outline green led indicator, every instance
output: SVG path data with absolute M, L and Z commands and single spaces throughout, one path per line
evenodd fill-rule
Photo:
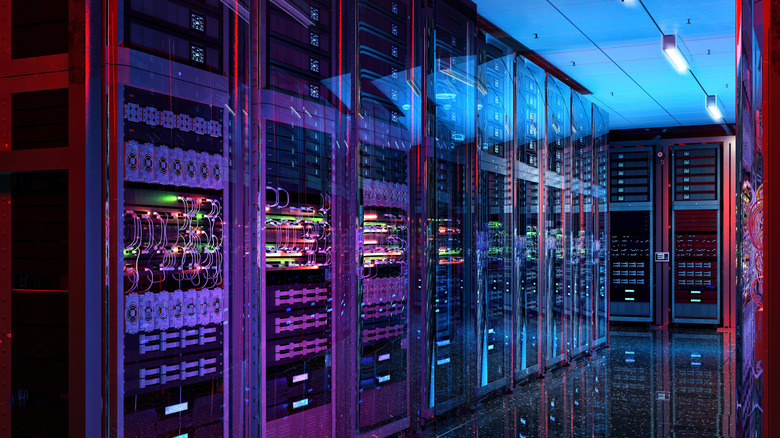
M 322 218 L 317 217 L 303 216 L 299 216 L 277 215 L 266 215 L 266 218 L 270 219 L 281 220 L 295 221 L 304 222 L 322 222 Z
M 160 200 L 163 203 L 177 203 L 179 198 L 179 196 L 174 194 L 165 194 L 161 195 Z

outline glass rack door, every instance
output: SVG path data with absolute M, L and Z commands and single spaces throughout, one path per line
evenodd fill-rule
M 486 35 L 479 52 L 479 65 L 477 69 L 477 155 L 478 177 L 476 193 L 476 220 L 474 232 L 476 275 L 475 281 L 476 333 L 476 360 L 477 394 L 481 395 L 507 384 L 507 377 L 510 377 L 512 325 L 511 316 L 512 270 L 512 191 L 513 123 L 513 101 L 514 55 L 509 48 L 491 36 Z
M 566 201 L 566 187 L 569 170 L 567 159 L 570 152 L 570 88 L 548 74 L 547 79 L 547 141 L 545 153 L 544 195 L 544 261 L 547 329 L 546 338 L 546 358 L 548 367 L 554 366 L 566 360 L 567 350 L 566 327 L 567 323 L 567 312 L 570 300 L 566 282 L 565 245 L 564 234 L 566 230 L 567 215 L 570 211 Z
M 515 345 L 515 379 L 521 379 L 533 373 L 538 373 L 543 333 L 543 295 L 540 290 L 543 284 L 540 279 L 542 258 L 541 248 L 542 224 L 540 220 L 541 197 L 540 172 L 540 157 L 544 148 L 546 124 L 545 101 L 545 71 L 524 58 L 516 57 L 516 150 L 514 168 L 514 268 L 516 272 L 514 278 L 516 295 L 514 303 Z

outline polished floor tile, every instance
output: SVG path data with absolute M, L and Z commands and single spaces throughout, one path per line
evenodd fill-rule
M 440 419 L 424 429 L 424 437 L 567 437 L 651 437 L 655 438 L 722 437 L 736 437 L 735 373 L 736 369 L 735 334 L 731 331 L 681 329 L 652 331 L 620 328 L 611 330 L 609 348 L 596 351 L 590 356 L 575 360 L 570 366 L 551 372 L 544 378 L 517 387 L 512 394 L 487 400 L 472 411 Z

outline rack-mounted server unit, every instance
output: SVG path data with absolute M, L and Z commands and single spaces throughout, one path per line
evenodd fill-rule
M 701 145 L 677 145 L 672 148 L 672 256 L 672 318 L 674 322 L 709 324 L 719 324 L 721 315 L 721 253 L 720 249 L 721 233 L 720 197 L 721 193 L 721 144 L 705 144 Z
M 654 212 L 652 180 L 653 176 L 652 168 L 654 148 L 650 147 L 611 148 L 609 164 L 609 261 L 609 304 L 610 320 L 617 321 L 651 322 L 653 318 L 654 289 L 652 284 L 653 274 L 653 230 Z

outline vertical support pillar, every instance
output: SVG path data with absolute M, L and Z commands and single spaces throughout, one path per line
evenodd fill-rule
M 739 200 L 736 196 L 737 191 L 736 180 L 741 165 L 736 160 L 736 139 L 723 141 L 722 152 L 722 183 L 721 196 L 723 200 L 722 205 L 722 227 L 721 250 L 723 255 L 721 263 L 723 271 L 721 288 L 722 292 L 722 301 L 721 324 L 724 329 L 734 329 L 736 325 L 736 313 L 739 309 L 737 295 L 737 246 L 739 242 L 737 235 L 737 217 L 738 211 L 737 204 Z
M 357 426 L 358 397 L 357 384 L 357 360 L 360 343 L 358 325 L 357 268 L 358 264 L 357 243 L 358 226 L 356 216 L 357 195 L 358 131 L 358 93 L 352 92 L 349 96 L 352 112 L 339 111 L 334 136 L 333 195 L 334 245 L 332 290 L 333 304 L 332 318 L 333 338 L 332 370 L 333 380 L 332 407 L 332 437 L 356 436 Z M 334 4 L 338 39 L 334 43 L 337 49 L 333 62 L 340 66 L 338 70 L 351 73 L 354 91 L 357 78 L 353 56 L 357 53 L 356 22 L 357 0 L 341 0 Z
M 670 266 L 672 262 L 669 236 L 671 224 L 671 215 L 669 198 L 670 188 L 669 170 L 671 155 L 671 150 L 665 142 L 656 146 L 654 155 L 651 159 L 655 162 L 654 183 L 656 221 L 652 221 L 655 228 L 653 235 L 655 240 L 653 246 L 655 252 L 665 252 L 670 254 L 669 260 L 665 262 L 657 262 L 652 254 L 654 275 L 651 292 L 654 296 L 653 302 L 654 306 L 653 325 L 663 327 L 669 325 L 671 304 L 671 293 L 669 285 Z
M 101 313 L 102 291 L 102 251 L 101 244 L 103 211 L 100 200 L 103 185 L 99 183 L 102 176 L 102 121 L 101 76 L 102 60 L 100 56 L 101 2 L 93 0 L 71 0 L 69 4 L 68 83 L 69 128 L 68 133 L 69 247 L 69 294 L 68 298 L 69 364 L 69 435 L 74 436 L 100 436 L 102 417 L 100 380 L 94 377 L 101 375 L 102 321 Z

